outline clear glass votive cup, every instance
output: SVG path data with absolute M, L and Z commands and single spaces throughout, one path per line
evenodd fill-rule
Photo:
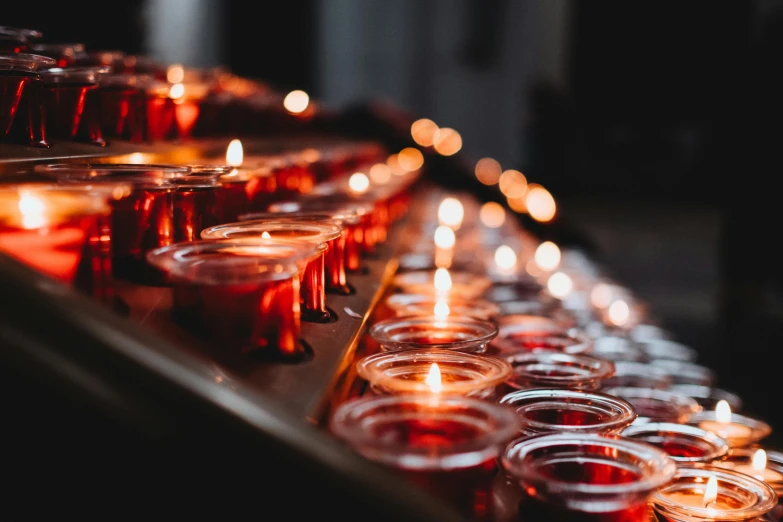
M 561 388 L 581 390 L 596 390 L 600 388 L 603 381 L 612 376 L 615 370 L 613 362 L 581 354 L 570 354 L 546 351 L 535 351 L 533 352 L 519 352 L 505 356 L 505 360 L 511 364 L 513 371 L 507 382 L 508 386 L 517 389 L 542 388 Z
M 651 339 L 637 342 L 637 346 L 645 353 L 650 360 L 670 360 L 688 362 L 694 362 L 698 357 L 696 350 L 685 345 L 674 341 L 663 339 Z
M 374 324 L 370 329 L 369 334 L 380 346 L 383 351 L 393 352 L 406 350 L 436 348 L 471 353 L 482 353 L 486 351 L 488 343 L 497 335 L 497 327 L 492 322 L 461 316 L 450 315 L 445 317 L 437 316 L 423 316 L 387 319 Z
M 671 376 L 674 384 L 690 384 L 707 386 L 711 386 L 715 380 L 715 373 L 710 369 L 700 365 L 679 360 L 663 359 L 651 360 L 650 364 L 654 366 L 662 369 Z
M 780 499 L 783 494 L 783 452 L 770 450 L 764 450 L 766 454 L 766 465 L 762 470 L 753 465 L 754 457 L 761 448 L 754 446 L 745 448 L 732 448 L 725 459 L 718 459 L 713 465 L 726 469 L 744 473 L 764 482 L 771 486 Z
M 546 433 L 591 433 L 616 434 L 631 424 L 636 419 L 636 412 L 628 402 L 616 397 L 600 393 L 563 389 L 535 388 L 511 392 L 500 399 L 500 404 L 506 404 L 514 408 L 520 418 L 522 426 L 521 433 L 528 436 Z
M 663 422 L 650 422 L 630 426 L 621 432 L 621 436 L 657 446 L 668 453 L 677 463 L 710 463 L 725 458 L 730 448 L 728 442 L 713 433 L 694 426 Z
M 703 410 L 690 417 L 689 423 L 711 432 L 727 440 L 732 448 L 745 447 L 758 442 L 771 434 L 772 430 L 771 426 L 762 420 L 731 412 L 728 420 L 720 418 L 716 410 Z
M 601 390 L 606 394 L 618 396 L 632 404 L 638 413 L 636 424 L 642 424 L 650 422 L 665 422 L 681 424 L 689 421 L 693 415 L 701 411 L 701 407 L 690 397 L 667 391 L 655 389 L 632 387 L 614 387 Z
M 576 329 L 564 327 L 551 318 L 540 316 L 515 315 L 502 317 L 498 320 L 498 335 L 492 344 L 492 348 L 503 355 L 527 351 L 553 351 L 570 354 L 586 354 L 591 352 L 593 348 L 593 340 L 582 332 Z
M 637 347 L 635 343 L 623 337 L 611 336 L 601 336 L 594 339 L 592 355 L 612 361 L 616 363 L 621 362 L 643 362 L 647 361 L 647 357 L 645 353 Z
M 605 387 L 628 387 L 651 388 L 664 390 L 669 388 L 672 383 L 672 379 L 664 369 L 645 363 L 619 361 L 615 363 L 615 375 L 608 379 L 604 384 Z
M 461 316 L 473 317 L 477 319 L 490 320 L 498 315 L 500 309 L 496 304 L 480 299 L 467 299 L 455 297 L 441 298 L 433 295 L 419 294 L 404 294 L 400 293 L 389 296 L 386 301 L 386 305 L 399 317 L 429 315 L 439 312 L 437 306 L 447 305 L 449 313 Z
M 743 403 L 742 399 L 734 393 L 726 390 L 707 386 L 688 384 L 671 385 L 667 390 L 691 397 L 705 410 L 714 410 L 720 400 L 725 400 L 729 405 L 732 411 L 738 411 L 742 409 Z
M 395 275 L 392 285 L 400 289 L 403 293 L 414 294 L 438 295 L 439 291 L 435 286 L 435 270 L 424 270 L 399 273 Z M 466 272 L 449 270 L 452 285 L 447 295 L 467 299 L 479 298 L 492 283 L 487 278 L 481 275 Z

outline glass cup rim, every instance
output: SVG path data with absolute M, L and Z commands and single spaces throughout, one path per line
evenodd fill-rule
M 431 349 L 435 348 L 458 351 L 484 346 L 497 335 L 497 326 L 492 322 L 465 316 L 450 315 L 443 317 L 432 315 L 385 319 L 374 324 L 369 331 L 370 336 L 387 351 L 401 351 L 415 349 Z M 392 331 L 396 328 L 409 328 L 415 326 L 430 326 L 432 330 L 441 331 L 449 327 L 461 327 L 473 329 L 474 337 L 463 340 L 435 343 L 425 343 L 394 340 Z
M 428 393 L 430 388 L 424 382 L 398 379 L 400 373 L 386 373 L 394 368 L 396 362 L 428 367 L 433 363 L 439 363 L 441 374 L 448 374 L 451 367 L 472 366 L 476 369 L 477 376 L 465 380 L 448 383 L 448 392 L 444 391 L 440 395 L 467 395 L 471 392 L 492 388 L 502 383 L 512 371 L 510 365 L 504 361 L 490 356 L 483 356 L 438 349 L 419 349 L 394 352 L 383 352 L 364 357 L 356 363 L 357 374 L 374 386 L 388 389 L 393 383 L 394 392 L 405 393 Z
M 59 179 L 99 179 L 103 176 L 113 176 L 132 175 L 151 177 L 155 175 L 163 179 L 188 176 L 191 172 L 191 168 L 185 166 L 158 164 L 102 163 L 52 163 L 37 165 L 33 168 L 36 173 L 47 175 Z
M 513 406 L 519 415 L 525 406 L 529 406 L 559 399 L 559 402 L 548 402 L 561 408 L 579 403 L 583 410 L 588 409 L 599 410 L 603 413 L 610 411 L 612 415 L 610 419 L 599 423 L 584 425 L 569 425 L 555 424 L 527 419 L 521 414 L 522 429 L 529 428 L 538 433 L 547 432 L 553 432 L 592 433 L 600 431 L 616 431 L 630 425 L 637 417 L 636 411 L 631 404 L 621 398 L 598 392 L 565 389 L 531 388 L 507 393 L 498 403 Z M 517 406 L 524 401 L 529 401 L 526 405 Z
M 229 165 L 219 164 L 190 164 L 185 166 L 190 169 L 191 175 L 214 175 L 221 176 L 231 174 L 235 167 Z
M 766 437 L 773 431 L 769 424 L 762 420 L 731 412 L 731 417 L 730 422 L 740 424 L 748 427 L 751 431 L 751 435 L 741 440 L 746 440 L 750 443 L 756 442 Z M 703 410 L 693 414 L 688 421 L 688 424 L 697 425 L 702 422 L 707 421 L 717 421 L 716 410 Z
M 85 45 L 82 43 L 41 42 L 38 42 L 31 44 L 30 49 L 37 53 L 59 51 L 70 49 L 75 57 L 76 53 L 83 53 L 85 50 Z
M 499 324 L 497 339 L 493 340 L 493 345 L 502 352 L 510 354 L 521 352 L 548 352 L 563 353 L 573 355 L 581 355 L 590 354 L 593 349 L 593 339 L 579 329 L 564 327 L 557 324 L 554 320 L 541 316 L 540 318 L 549 320 L 551 328 L 545 333 L 549 335 L 562 335 L 574 341 L 574 343 L 561 349 L 543 348 L 536 348 L 530 349 L 520 348 L 516 342 L 510 339 L 510 335 L 530 328 L 535 324 L 544 325 L 546 321 L 522 322 Z M 540 317 L 538 316 L 524 316 L 528 317 Z M 549 328 L 544 326 L 540 328 Z
M 679 465 L 677 471 L 668 485 L 663 486 L 651 496 L 650 501 L 656 511 L 660 512 L 666 516 L 680 517 L 685 515 L 694 520 L 706 520 L 745 521 L 761 516 L 773 509 L 777 504 L 777 497 L 771 486 L 748 475 L 716 466 L 700 464 Z M 756 497 L 756 503 L 740 509 L 723 510 L 714 508 L 701 508 L 693 506 L 683 506 L 664 495 L 667 490 L 677 486 L 677 479 L 696 477 L 703 479 L 708 476 L 716 476 L 720 482 L 727 482 L 747 490 L 752 490 Z
M 401 317 L 412 315 L 418 315 L 414 313 L 408 314 L 401 313 L 411 306 L 419 305 L 423 306 L 424 303 L 432 304 L 427 315 L 431 315 L 434 305 L 440 302 L 445 302 L 451 306 L 456 302 L 469 306 L 473 311 L 478 310 L 482 312 L 474 317 L 481 319 L 488 319 L 496 317 L 500 313 L 500 309 L 497 304 L 481 299 L 469 299 L 457 296 L 453 296 L 441 299 L 434 295 L 430 294 L 419 294 L 395 293 L 386 298 L 386 304 Z M 462 315 L 473 316 L 468 314 L 458 314 Z
M 683 384 L 702 384 L 706 386 L 711 386 L 715 381 L 716 376 L 714 371 L 704 366 L 689 362 L 666 359 L 653 359 L 649 364 L 663 369 L 672 376 L 675 382 L 680 378 L 688 381 L 679 383 Z
M 276 220 L 260 221 L 246 221 L 217 225 L 203 230 L 200 235 L 202 239 L 232 239 L 231 234 L 236 233 L 257 232 L 260 236 L 263 232 L 276 231 L 284 231 L 299 230 L 309 234 L 298 239 L 313 243 L 323 243 L 331 241 L 341 236 L 343 230 L 335 224 L 313 221 L 294 221 Z
M 742 409 L 743 403 L 742 399 L 735 393 L 726 389 L 703 385 L 695 384 L 673 384 L 667 390 L 673 391 L 689 396 L 701 404 L 700 399 L 707 400 L 712 400 L 716 403 L 721 400 L 726 400 L 733 411 L 738 411 Z
M 654 388 L 628 387 L 619 386 L 606 388 L 602 390 L 605 393 L 617 396 L 626 400 L 632 403 L 628 398 L 653 400 L 675 406 L 683 412 L 683 415 L 687 413 L 689 419 L 701 412 L 701 406 L 691 397 L 666 390 L 662 390 Z
M 729 453 L 730 445 L 726 440 L 707 430 L 691 425 L 666 422 L 651 422 L 647 423 L 631 425 L 623 430 L 620 435 L 624 437 L 633 438 L 637 436 L 656 433 L 673 434 L 685 437 L 689 439 L 697 439 L 708 442 L 712 449 L 707 455 L 696 457 L 684 457 L 672 456 L 673 459 L 679 463 L 698 462 L 711 462 L 723 458 Z M 643 438 L 642 442 L 646 442 Z
M 71 83 L 82 82 L 97 83 L 99 76 L 110 72 L 111 68 L 107 66 L 78 66 L 76 67 L 70 67 L 60 68 L 58 67 L 45 69 L 38 72 L 46 82 L 53 83 Z
M 449 274 L 453 284 L 461 284 L 471 290 L 463 293 L 457 292 L 453 288 L 448 293 L 449 295 L 467 297 L 471 298 L 481 296 L 491 285 L 491 281 L 486 277 L 482 275 L 459 270 L 449 270 Z M 411 287 L 419 287 L 423 285 L 428 285 L 433 283 L 436 270 L 415 270 L 396 274 L 393 279 L 392 286 L 402 290 L 403 293 L 411 291 Z
M 148 262 L 172 277 L 198 281 L 206 284 L 224 284 L 229 280 L 234 281 L 238 279 L 242 282 L 287 279 L 298 274 L 309 260 L 323 251 L 318 249 L 326 245 L 314 245 L 290 241 L 261 239 L 257 240 L 206 240 L 177 243 L 152 250 L 146 256 Z M 207 259 L 199 258 L 198 253 L 235 248 L 253 248 L 259 250 L 258 256 L 238 256 L 234 258 Z M 285 258 L 270 259 L 262 257 L 260 250 L 271 252 L 275 250 L 282 252 Z M 197 276 L 188 271 L 194 267 L 205 272 Z M 239 274 L 229 269 L 238 270 Z M 187 257 L 196 254 L 191 258 Z M 263 271 L 258 268 L 263 267 Z
M 507 355 L 502 357 L 512 366 L 513 371 L 507 382 L 512 388 L 523 389 L 530 386 L 524 383 L 532 381 L 547 383 L 535 387 L 562 386 L 575 382 L 599 382 L 612 376 L 615 371 L 615 364 L 610 361 L 583 354 L 572 354 L 553 351 L 539 350 L 541 351 L 522 351 Z M 521 364 L 533 365 L 546 364 L 568 367 L 576 366 L 589 372 L 588 374 L 558 375 L 544 376 L 523 371 Z
M 501 453 L 503 444 L 518 432 L 518 418 L 509 409 L 487 401 L 461 396 L 448 396 L 440 397 L 429 394 L 401 394 L 399 395 L 371 396 L 350 400 L 340 405 L 330 419 L 329 424 L 332 432 L 370 459 L 389 465 L 411 469 L 457 469 L 475 466 L 497 457 Z M 412 412 L 406 412 L 406 418 L 426 417 L 429 412 L 451 408 L 467 408 L 495 422 L 498 426 L 483 429 L 481 435 L 472 440 L 446 447 L 439 447 L 435 454 L 430 447 L 405 447 L 403 443 L 390 443 L 370 432 L 370 424 L 363 419 L 377 410 L 388 417 L 392 408 L 407 406 L 415 408 Z M 443 415 L 444 419 L 468 422 L 459 416 Z
M 656 447 L 628 439 L 591 433 L 560 433 L 536 435 L 517 439 L 508 444 L 502 459 L 503 466 L 515 479 L 532 484 L 548 492 L 559 494 L 572 494 L 592 496 L 639 494 L 653 491 L 666 483 L 674 476 L 676 464 L 668 454 Z M 652 472 L 631 483 L 613 484 L 595 484 L 560 481 L 536 472 L 534 463 L 526 463 L 524 459 L 534 451 L 555 446 L 576 446 L 604 446 L 637 457 L 639 461 L 652 468 Z
M 350 212 L 338 210 L 331 211 L 327 210 L 304 210 L 306 209 L 286 211 L 282 210 L 276 212 L 271 210 L 274 208 L 285 208 L 284 206 L 276 207 L 277 204 L 271 204 L 265 212 L 253 212 L 239 215 L 239 221 L 251 221 L 260 219 L 329 219 L 339 225 L 354 225 L 359 224 L 362 217 L 354 212 Z M 279 205 L 284 205 L 295 202 L 283 202 Z
M 36 194 L 47 194 L 49 198 L 54 198 L 58 201 L 52 201 L 52 205 L 42 207 L 40 214 L 44 216 L 58 215 L 65 216 L 81 216 L 105 214 L 110 211 L 109 201 L 110 197 L 107 192 L 98 190 L 93 191 L 79 190 L 62 185 L 45 183 L 24 183 L 14 185 L 0 186 L 0 203 L 5 203 L 0 205 L 0 222 L 4 222 L 22 212 L 19 207 L 19 200 L 25 195 L 35 197 Z
M 636 343 L 643 352 L 652 360 L 671 360 L 692 363 L 696 361 L 698 357 L 698 352 L 692 348 L 682 343 L 676 341 L 665 339 L 649 339 L 651 340 L 637 341 Z
M 27 72 L 33 72 L 37 70 L 41 67 L 51 67 L 56 65 L 57 61 L 51 57 L 28 53 L 0 53 L 0 70 L 7 70 Z
M 2 25 L 0 28 L 0 35 L 17 36 L 21 37 L 25 39 L 37 39 L 43 37 L 43 33 L 40 31 L 34 29 L 20 28 L 9 26 Z

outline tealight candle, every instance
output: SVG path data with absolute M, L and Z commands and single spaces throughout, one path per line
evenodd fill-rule
M 357 362 L 356 368 L 359 376 L 369 382 L 374 391 L 384 394 L 407 393 L 425 393 L 429 392 L 442 395 L 464 395 L 484 398 L 492 394 L 496 386 L 502 383 L 511 373 L 511 366 L 504 361 L 491 357 L 474 355 L 443 350 L 431 349 L 381 353 L 366 357 Z
M 471 517 L 491 518 L 492 504 L 491 488 L 496 468 L 496 460 L 506 442 L 516 434 L 519 426 L 517 418 L 509 408 L 483 401 L 458 396 L 440 397 L 429 393 L 423 395 L 409 394 L 361 398 L 347 402 L 338 407 L 330 421 L 330 429 L 359 453 L 376 462 L 388 466 L 419 487 Z
M 770 485 L 778 495 L 783 494 L 783 453 L 756 448 L 734 448 L 725 460 L 720 460 L 713 464 L 719 467 L 732 470 L 749 475 Z
M 691 423 L 714 433 L 728 441 L 732 447 L 742 447 L 757 442 L 771 433 L 771 427 L 763 421 L 732 413 L 730 407 L 726 401 L 720 400 L 714 411 L 704 411 L 692 417 Z
M 717 467 L 680 465 L 671 482 L 652 495 L 651 501 L 654 511 L 666 522 L 733 521 L 751 521 L 771 511 L 777 503 L 777 496 L 770 486 L 750 476 Z
M 434 312 L 437 306 L 447 306 L 450 313 L 461 316 L 473 317 L 479 319 L 488 320 L 498 315 L 500 311 L 498 306 L 493 303 L 479 299 L 466 299 L 450 296 L 446 298 L 433 295 L 407 294 L 393 294 L 386 301 L 386 305 L 394 311 L 398 317 L 425 315 L 440 315 Z
M 649 422 L 630 426 L 621 432 L 621 436 L 645 442 L 659 447 L 665 451 L 677 462 L 696 463 L 710 463 L 724 458 L 729 453 L 729 446 L 727 441 L 710 432 L 694 426 L 670 423 Z
M 497 335 L 497 328 L 494 323 L 467 317 L 453 315 L 441 316 L 434 315 L 391 319 L 378 322 L 371 327 L 369 333 L 374 340 L 379 343 L 382 350 L 387 351 L 397 351 L 417 349 L 435 348 L 473 353 L 481 353 L 485 351 L 489 342 Z
M 397 274 L 394 278 L 393 285 L 398 288 L 402 289 L 405 293 L 450 296 L 455 296 L 467 299 L 477 298 L 483 294 L 490 285 L 490 281 L 484 276 L 465 272 L 449 271 L 443 267 L 433 271 L 414 271 Z
M 534 352 L 518 352 L 504 357 L 512 365 L 513 371 L 507 382 L 510 387 L 518 389 L 523 389 L 540 387 L 545 388 L 561 388 L 591 390 L 599 389 L 602 381 L 614 374 L 614 366 L 612 362 L 584 355 L 578 355 L 546 351 L 536 351 Z

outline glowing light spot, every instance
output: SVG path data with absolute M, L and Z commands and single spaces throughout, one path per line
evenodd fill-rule
M 18 204 L 18 208 L 21 214 L 22 222 L 22 227 L 26 229 L 31 229 L 43 227 L 46 223 L 45 213 L 46 207 L 43 201 L 36 197 L 26 192 L 21 192 Z
M 571 292 L 573 288 L 573 283 L 571 279 L 567 274 L 561 272 L 557 272 L 550 276 L 547 282 L 547 287 L 550 293 L 557 298 L 562 299 L 568 296 Z
M 478 161 L 475 167 L 475 174 L 478 180 L 482 183 L 490 186 L 498 183 L 502 173 L 502 167 L 495 159 L 487 157 L 488 158 L 483 158 Z
M 512 210 L 518 213 L 526 213 L 527 209 L 526 202 L 524 197 L 520 198 L 515 198 L 507 199 L 507 203 Z
M 143 164 L 145 161 L 145 157 L 143 153 L 136 152 L 129 155 L 128 162 L 132 164 Z
M 448 249 L 452 248 L 455 244 L 456 238 L 454 231 L 450 227 L 444 226 L 437 226 L 434 236 L 434 240 L 436 247 L 443 249 Z
M 358 194 L 366 192 L 369 189 L 370 181 L 366 174 L 360 172 L 356 172 L 350 176 L 349 181 L 349 187 L 353 192 Z
M 526 207 L 531 217 L 537 221 L 542 222 L 547 222 L 552 220 L 556 213 L 556 203 L 550 192 L 540 185 L 531 185 L 528 189 L 525 198 Z
M 489 228 L 499 228 L 504 224 L 506 217 L 505 209 L 499 204 L 495 202 L 488 202 L 481 206 L 479 217 L 483 225 Z
M 438 153 L 444 156 L 450 156 L 456 154 L 462 147 L 462 139 L 460 134 L 456 130 L 449 128 L 440 128 L 435 132 L 433 140 L 434 141 L 433 146 Z
M 717 498 L 718 488 L 718 484 L 717 477 L 713 475 L 709 479 L 706 486 L 703 499 L 703 503 L 704 507 L 708 507 L 711 503 L 715 502 Z
M 226 155 L 226 163 L 230 166 L 235 167 L 240 167 L 243 163 L 243 147 L 241 141 L 238 139 L 232 139 L 227 148 Z
M 603 283 L 599 283 L 593 287 L 590 296 L 591 304 L 598 309 L 603 309 L 608 307 L 611 303 L 613 297 L 613 293 L 610 286 Z
M 561 260 L 561 253 L 559 247 L 554 243 L 549 241 L 545 241 L 538 246 L 534 255 L 535 262 L 541 270 L 548 271 L 554 270 L 559 264 Z
M 392 170 L 387 164 L 379 163 L 372 166 L 369 171 L 369 176 L 372 182 L 381 185 L 388 183 L 390 181 L 392 174 Z
M 455 230 L 460 228 L 464 218 L 464 208 L 462 204 L 458 199 L 451 197 L 447 197 L 440 203 L 438 210 L 438 219 L 440 224 L 448 226 Z
M 401 150 L 398 154 L 398 161 L 401 168 L 409 172 L 413 172 L 420 169 L 424 163 L 424 158 L 422 153 L 417 148 L 409 147 Z
M 267 239 L 271 239 L 271 236 L 268 231 L 263 231 L 261 235 L 261 238 Z
M 432 393 L 440 393 L 442 390 L 442 382 L 441 373 L 439 367 L 437 363 L 433 363 L 431 366 L 427 376 L 425 379 L 425 382 L 429 388 Z
M 404 175 L 408 172 L 400 166 L 398 154 L 393 154 L 388 157 L 386 162 L 387 166 L 389 166 L 391 170 L 394 175 Z
M 516 199 L 524 197 L 528 185 L 526 177 L 518 170 L 509 169 L 502 173 L 499 179 L 499 187 L 504 196 L 510 199 Z
M 730 406 L 726 400 L 720 400 L 716 406 L 715 412 L 716 420 L 720 423 L 727 424 L 731 422 L 732 414 Z
M 621 326 L 625 325 L 630 317 L 630 310 L 628 304 L 622 300 L 617 300 L 611 304 L 608 310 L 608 316 L 611 323 L 617 326 Z
M 516 267 L 517 261 L 517 256 L 512 248 L 506 245 L 502 245 L 495 250 L 494 257 L 495 265 L 503 272 L 510 272 Z
M 438 293 L 445 293 L 451 290 L 452 286 L 452 281 L 449 272 L 446 268 L 438 268 L 435 273 L 434 278 L 434 287 Z
M 436 123 L 429 119 L 424 118 L 416 121 L 411 125 L 411 135 L 414 141 L 419 145 L 425 147 L 433 146 L 435 134 L 439 129 Z
M 439 318 L 447 318 L 450 314 L 450 309 L 448 305 L 445 301 L 440 301 L 440 300 L 435 303 L 434 309 L 434 315 Z
M 294 90 L 286 95 L 283 102 L 284 108 L 291 113 L 296 114 L 304 112 L 307 108 L 309 104 L 309 95 L 305 92 L 301 90 Z
M 174 84 L 180 83 L 184 80 L 185 72 L 183 66 L 178 64 L 174 64 L 169 67 L 167 71 L 167 82 Z
M 183 97 L 185 93 L 185 89 L 184 84 L 180 83 L 176 83 L 170 87 L 169 92 L 169 97 L 175 100 L 179 99 Z

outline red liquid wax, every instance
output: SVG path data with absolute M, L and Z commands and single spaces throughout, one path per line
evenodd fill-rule
M 111 218 L 107 215 L 99 215 L 92 219 L 87 230 L 88 235 L 81 262 L 77 271 L 74 284 L 80 290 L 104 302 L 111 302 L 115 295 L 112 274 L 112 243 Z
M 324 270 L 324 255 L 320 254 L 316 259 L 309 261 L 302 275 L 301 286 L 302 315 L 308 320 L 319 322 L 329 319 L 329 314 L 326 308 L 325 293 Z
M 586 426 L 603 424 L 612 420 L 612 415 L 605 413 L 601 413 L 594 411 L 581 410 L 573 408 L 564 408 L 549 407 L 537 409 L 529 409 L 524 412 L 524 418 L 529 421 L 564 426 Z
M 299 292 L 299 282 L 297 276 L 288 279 L 240 284 L 200 284 L 179 280 L 173 280 L 173 313 L 176 319 L 193 331 L 206 334 L 219 349 L 244 353 L 259 352 L 270 355 L 293 356 L 302 354 L 303 350 L 299 342 L 300 323 Z
M 147 95 L 145 99 L 145 108 L 146 124 L 144 127 L 144 141 L 156 141 L 168 139 L 175 125 L 175 112 L 173 100 L 167 96 L 153 95 Z
M 217 192 L 220 187 L 178 187 L 173 197 L 174 242 L 199 240 L 201 230 L 218 224 L 217 207 Z
M 328 248 L 325 254 L 325 260 L 326 284 L 328 290 L 341 294 L 347 294 L 349 291 L 345 267 L 345 248 L 347 232 L 343 230 L 340 236 L 328 242 Z
M 224 177 L 221 181 L 222 188 L 218 190 L 218 209 L 219 223 L 229 223 L 238 221 L 239 215 L 247 213 L 249 196 L 247 190 L 248 180 L 237 180 L 227 181 Z
M 361 246 L 360 248 L 361 239 L 357 240 L 357 235 L 360 239 L 363 235 L 361 226 L 357 224 L 358 225 L 346 225 L 347 232 L 345 246 L 345 264 L 346 270 L 354 272 L 361 270 L 360 260 Z
M 144 256 L 152 249 L 171 244 L 174 239 L 173 193 L 171 189 L 135 188 L 131 195 L 113 203 L 112 220 L 113 242 L 113 270 L 115 276 L 133 280 L 144 279 L 150 273 Z
M 200 102 L 193 100 L 176 100 L 174 106 L 174 114 L 178 137 L 184 139 L 190 137 L 200 115 Z
M 396 468 L 401 475 L 424 490 L 465 514 L 477 519 L 490 519 L 492 512 L 492 483 L 496 468 L 495 459 L 490 459 L 478 465 L 462 468 L 443 470 L 428 470 Z M 444 419 L 423 420 L 419 419 L 395 419 L 376 427 L 376 438 L 410 448 L 444 448 L 468 442 L 484 435 L 485 431 L 461 422 Z
M 17 108 L 17 113 L 12 123 L 10 135 L 12 140 L 26 145 L 38 147 L 50 147 L 47 138 L 47 131 L 45 123 L 42 96 L 43 83 L 39 75 L 35 73 L 27 73 L 28 79 L 24 84 Z
M 33 229 L 26 229 L 0 224 L 0 250 L 29 266 L 49 276 L 69 284 L 73 283 L 86 248 L 88 248 L 88 235 L 87 231 L 90 226 L 90 218 L 70 220 L 60 224 Z
M 93 83 L 51 83 L 44 84 L 43 95 L 46 118 L 47 131 L 56 138 L 75 138 L 78 134 L 84 111 L 88 91 L 94 89 L 98 86 Z

